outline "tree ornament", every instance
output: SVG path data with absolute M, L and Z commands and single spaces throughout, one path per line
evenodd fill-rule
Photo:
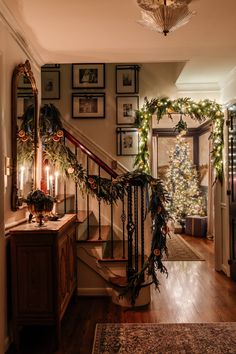
M 18 132 L 18 136 L 21 138 L 25 136 L 26 134 L 24 130 L 22 129 Z
M 153 250 L 154 255 L 158 257 L 159 255 L 160 257 L 161 253 L 159 249 L 158 248 Z

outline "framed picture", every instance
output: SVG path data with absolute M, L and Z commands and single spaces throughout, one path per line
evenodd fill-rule
M 117 124 L 120 125 L 130 125 L 135 123 L 136 111 L 138 110 L 139 106 L 139 97 L 137 96 L 117 96 L 116 99 L 116 104 Z
M 92 88 L 94 89 L 98 88 L 100 89 L 105 88 L 105 64 L 72 64 L 72 88 L 75 89 L 88 89 Z
M 26 75 L 20 75 L 18 85 L 18 89 L 27 90 L 32 90 L 32 85 L 29 79 Z
M 18 93 L 17 96 L 17 118 L 21 119 L 24 113 L 29 106 L 33 104 L 34 106 L 35 102 L 35 98 L 33 94 L 34 93 Z
M 56 99 L 60 99 L 60 71 L 42 71 L 41 75 L 42 79 L 42 99 L 49 100 Z
M 118 127 L 120 128 L 116 128 L 117 140 L 117 155 L 120 156 L 134 156 L 138 154 L 139 148 L 139 138 L 138 129 L 136 128 L 126 128 Z
M 46 64 L 42 66 L 43 71 L 45 68 L 46 70 L 49 69 L 59 69 L 60 68 L 60 64 Z
M 73 94 L 72 95 L 72 118 L 83 118 L 81 119 L 88 118 L 105 118 L 105 94 L 103 93 L 75 93 Z
M 117 65 L 116 68 L 116 93 L 120 94 L 125 93 L 133 94 L 138 93 L 139 89 L 139 80 L 138 76 L 139 72 L 139 66 L 137 65 Z

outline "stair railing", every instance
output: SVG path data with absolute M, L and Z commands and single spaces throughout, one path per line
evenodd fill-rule
M 128 260 L 127 267 L 127 275 L 128 279 L 136 272 L 138 272 L 144 263 L 144 223 L 145 219 L 144 200 L 144 189 L 142 185 L 135 185 L 129 184 L 121 200 L 116 203 L 113 202 L 109 205 L 110 211 L 107 215 L 110 221 L 110 250 L 109 259 L 119 258 Z M 117 173 L 112 169 L 81 142 L 64 128 L 64 144 L 73 148 L 78 160 L 85 168 L 88 176 L 92 173 L 97 175 L 99 183 L 102 176 L 112 180 L 118 177 Z M 98 240 L 102 240 L 102 210 L 103 204 L 100 198 L 97 198 L 98 224 Z M 87 240 L 90 240 L 90 213 L 91 203 L 89 194 L 88 193 L 86 199 L 87 221 Z M 121 254 L 117 257 L 114 253 L 115 231 L 120 231 L 120 239 L 122 244 L 121 249 Z M 74 186 L 75 200 L 75 212 L 78 216 L 79 208 L 79 187 L 77 182 Z M 69 212 L 66 200 L 67 186 L 65 181 L 64 190 L 64 213 Z M 114 228 L 114 220 L 116 226 Z

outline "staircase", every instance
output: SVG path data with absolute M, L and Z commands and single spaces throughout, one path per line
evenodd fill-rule
M 66 180 L 63 189 L 58 197 L 57 210 L 58 213 L 76 213 L 78 226 L 77 229 L 77 245 L 78 279 L 77 293 L 81 296 L 96 296 L 107 295 L 111 296 L 114 303 L 127 307 L 131 306 L 128 295 L 120 298 L 119 296 L 124 290 L 132 274 L 140 270 L 145 260 L 145 250 L 144 233 L 145 227 L 148 227 L 149 233 L 151 225 L 144 225 L 145 216 L 144 207 L 144 191 L 142 186 L 137 185 L 133 186 L 131 185 L 127 186 L 127 192 L 122 200 L 120 200 L 116 203 L 106 204 L 100 199 L 87 194 L 81 191 L 77 183 Z M 87 172 L 87 175 L 93 175 L 111 180 L 117 178 L 117 173 L 113 170 L 102 160 L 76 138 L 68 131 L 64 129 L 64 142 L 75 154 L 79 162 L 82 163 Z M 140 306 L 147 305 L 150 301 L 150 286 L 144 286 L 141 290 L 135 305 Z

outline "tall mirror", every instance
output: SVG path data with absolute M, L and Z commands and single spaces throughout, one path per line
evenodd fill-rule
M 38 91 L 36 86 L 36 82 L 28 60 L 23 64 L 19 64 L 14 70 L 12 78 L 12 188 L 11 205 L 13 212 L 24 206 L 24 199 L 30 191 L 36 187 L 37 167 L 37 156 L 38 134 L 38 121 L 37 117 L 38 105 Z

